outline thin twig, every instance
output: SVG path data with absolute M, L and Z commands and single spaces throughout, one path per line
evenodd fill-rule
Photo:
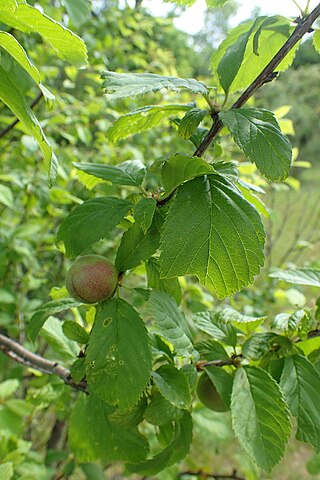
M 4 137 L 8 132 L 14 128 L 17 123 L 19 123 L 20 120 L 18 118 L 14 120 L 14 121 L 1 131 L 0 132 L 0 138 Z M 30 107 L 31 109 L 38 104 L 42 97 L 43 97 L 43 93 L 40 91 L 36 98 L 34 99 L 30 105 Z
M 59 377 L 68 385 L 77 390 L 86 391 L 87 384 L 83 381 L 76 383 L 72 378 L 70 371 L 66 368 L 59 364 L 46 359 L 26 349 L 19 343 L 4 335 L 0 334 L 0 350 L 10 358 L 16 362 L 20 363 L 26 366 L 31 367 L 44 373 L 53 374 Z
M 215 480 L 228 480 L 226 479 L 233 480 L 246 480 L 242 477 L 239 477 L 236 470 L 233 471 L 231 475 L 222 474 L 208 473 L 205 472 L 201 470 L 195 471 L 189 470 L 187 471 L 181 472 L 178 474 L 178 478 L 180 478 L 187 475 L 190 476 L 195 476 L 207 479 L 211 478 Z

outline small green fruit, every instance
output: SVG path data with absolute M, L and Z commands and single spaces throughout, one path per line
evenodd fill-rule
M 225 412 L 229 410 L 223 401 L 215 387 L 206 373 L 203 373 L 199 379 L 197 387 L 197 392 L 199 400 L 208 408 L 214 411 L 219 412 Z
M 68 271 L 66 279 L 66 286 L 70 296 L 84 303 L 96 303 L 111 297 L 113 294 L 117 285 L 118 277 L 118 273 L 113 263 L 102 256 L 93 254 L 91 255 L 87 255 L 77 258 Z

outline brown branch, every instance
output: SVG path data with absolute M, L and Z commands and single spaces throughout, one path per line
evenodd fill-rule
M 301 39 L 309 30 L 313 23 L 320 15 L 320 3 L 308 16 L 307 16 L 299 21 L 299 23 L 291 35 L 264 69 L 240 96 L 231 108 L 239 108 L 246 103 L 259 88 L 264 84 L 272 80 L 276 75 L 275 70 L 277 67 L 289 52 Z M 194 156 L 198 156 L 200 157 L 204 154 L 223 126 L 222 122 L 217 118 L 204 140 L 195 151 Z
M 59 364 L 46 359 L 26 349 L 19 343 L 0 333 L 0 350 L 10 358 L 16 362 L 35 369 L 45 373 L 56 375 L 62 379 L 66 384 L 77 390 L 86 392 L 87 383 L 83 381 L 77 383 L 72 379 L 70 371 L 66 368 Z
M 17 123 L 19 123 L 20 120 L 17 118 L 16 119 L 0 132 L 0 138 L 4 137 L 8 132 L 14 128 Z M 40 91 L 36 98 L 34 99 L 30 105 L 30 107 L 31 109 L 38 104 L 42 97 L 43 97 L 43 93 Z
M 204 370 L 203 369 L 208 366 L 212 366 L 221 367 L 231 365 L 235 366 L 239 366 L 239 359 L 243 358 L 241 353 L 240 355 L 232 355 L 231 358 L 226 359 L 222 360 L 202 361 L 196 362 L 195 366 L 198 371 Z
M 239 477 L 236 470 L 233 471 L 231 475 L 219 474 L 211 473 L 207 473 L 201 470 L 195 471 L 190 470 L 188 471 L 181 472 L 178 474 L 178 478 L 180 478 L 187 475 L 190 476 L 195 476 L 207 479 L 211 478 L 215 480 L 228 480 L 226 479 L 233 480 L 246 480 L 242 477 Z

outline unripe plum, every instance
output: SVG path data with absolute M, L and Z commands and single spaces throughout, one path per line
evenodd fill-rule
M 79 256 L 71 266 L 66 277 L 66 286 L 70 296 L 84 303 L 96 303 L 111 297 L 116 289 L 118 278 L 118 273 L 113 263 L 104 257 L 99 255 L 92 254 L 80 257 Z
M 197 394 L 200 401 L 208 408 L 214 411 L 219 412 L 224 412 L 229 410 L 223 401 L 221 397 L 215 387 L 206 373 L 203 373 L 199 379 L 197 387 Z

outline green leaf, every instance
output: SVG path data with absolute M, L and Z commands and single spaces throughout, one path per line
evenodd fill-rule
M 276 315 L 271 324 L 271 328 L 280 330 L 288 332 L 298 332 L 302 334 L 307 335 L 308 331 L 311 330 L 313 325 L 316 327 L 315 323 L 310 314 L 309 310 L 300 309 L 291 314 L 283 313 Z
M 219 299 L 229 295 L 249 284 L 258 272 L 263 262 L 264 231 L 261 219 L 254 207 L 243 198 L 228 180 L 219 175 L 209 175 L 204 178 L 199 177 L 179 187 L 165 222 L 162 234 L 161 271 L 161 278 L 167 278 L 185 275 L 196 275 L 202 284 L 212 287 Z
M 144 413 L 144 417 L 147 422 L 159 426 L 164 425 L 173 420 L 177 420 L 181 418 L 183 414 L 183 411 L 173 405 L 161 395 L 161 393 L 157 391 L 152 397 L 150 402 L 147 407 Z
M 89 335 L 83 327 L 77 323 L 73 321 L 65 321 L 63 324 L 62 329 L 65 336 L 71 340 L 72 340 L 81 344 L 85 344 L 87 343 L 89 339 Z
M 225 360 L 230 358 L 229 355 L 221 343 L 215 340 L 208 340 L 202 341 L 195 344 L 195 349 L 199 352 L 201 360 L 211 361 L 214 360 Z
M 296 438 L 312 445 L 318 453 L 320 450 L 320 421 L 319 402 L 320 380 L 319 374 L 315 368 L 305 357 L 298 355 L 294 355 L 291 357 L 286 357 L 280 383 L 284 397 L 289 406 L 291 413 L 297 417 L 298 427 Z
M 204 84 L 193 79 L 184 79 L 176 77 L 159 75 L 147 73 L 119 73 L 107 71 L 102 74 L 102 78 L 104 79 L 103 85 L 107 98 L 114 100 L 121 98 L 132 97 L 138 95 L 143 95 L 152 92 L 156 92 L 165 89 L 176 91 L 183 89 L 191 90 L 194 93 L 199 93 L 203 95 L 208 95 L 207 87 Z
M 68 15 L 71 21 L 75 26 L 79 27 L 91 18 L 90 0 L 65 0 L 65 4 Z
M 188 180 L 202 175 L 214 173 L 214 167 L 199 157 L 177 154 L 168 158 L 164 164 L 161 171 L 162 183 L 167 195 L 168 195 L 178 186 Z
M 71 375 L 75 382 L 79 382 L 83 380 L 85 378 L 86 368 L 85 361 L 85 357 L 80 357 L 71 365 L 70 370 Z
M 236 42 L 229 46 L 226 51 L 224 55 L 217 66 L 217 70 L 221 86 L 227 94 L 232 83 L 238 72 L 244 57 L 245 52 L 248 41 L 251 34 L 254 30 L 256 26 L 261 20 L 258 18 L 254 23 L 249 30 L 243 33 L 237 38 Z
M 79 462 L 91 462 L 101 458 L 104 463 L 118 461 L 125 461 L 138 462 L 143 460 L 148 455 L 148 444 L 146 438 L 138 431 L 137 427 L 126 428 L 116 423 L 111 421 L 109 416 L 113 412 L 114 408 L 103 401 L 97 396 L 91 394 L 86 397 L 82 396 L 78 401 L 72 410 L 68 435 L 70 448 L 76 455 Z
M 162 365 L 156 372 L 152 372 L 152 377 L 160 392 L 166 400 L 176 407 L 181 409 L 185 409 L 189 408 L 191 401 L 191 397 L 187 380 L 185 375 L 180 371 L 172 365 Z
M 49 183 L 51 184 L 55 181 L 58 164 L 57 160 L 47 139 L 43 132 L 41 127 L 37 119 L 32 110 L 29 106 L 25 98 L 15 85 L 11 80 L 4 69 L 0 64 L 0 100 L 8 106 L 16 116 L 23 124 L 29 133 L 35 138 L 38 143 L 46 161 L 49 163 Z M 1 11 L 0 13 L 0 21 L 1 19 Z
M 243 151 L 246 156 L 253 163 L 255 163 L 260 172 L 270 180 L 275 181 L 282 181 L 287 178 L 291 166 L 292 152 L 291 146 L 286 136 L 282 134 L 279 125 L 272 112 L 266 110 L 253 108 L 247 108 L 243 109 L 233 109 L 219 113 L 219 115 L 224 124 L 228 127 L 232 136 L 238 145 Z
M 254 317 L 242 314 L 242 313 L 230 307 L 226 307 L 219 312 L 218 316 L 219 320 L 226 322 L 232 322 L 233 326 L 237 328 L 246 334 L 249 334 L 264 322 L 267 318 L 266 316 L 262 317 Z
M 226 322 L 221 315 L 221 312 L 216 312 L 204 311 L 193 315 L 192 317 L 194 321 L 198 328 L 206 333 L 215 339 L 221 341 L 226 344 L 235 347 L 237 342 L 237 331 L 234 326 L 230 323 Z
M 50 316 L 41 330 L 40 335 L 45 339 L 48 344 L 52 349 L 54 358 L 58 360 L 61 359 L 65 361 L 75 360 L 79 353 L 79 346 L 69 339 L 63 334 L 62 325 L 61 321 L 57 318 Z
M 198 108 L 193 108 L 189 110 L 181 120 L 179 124 L 179 133 L 183 139 L 189 139 L 196 130 L 199 125 L 204 118 L 209 112 L 206 110 L 202 110 Z
M 259 466 L 268 472 L 277 464 L 284 454 L 286 444 L 290 435 L 291 427 L 288 410 L 278 385 L 266 371 L 256 367 L 246 366 L 239 369 L 236 374 L 233 387 L 231 405 L 233 429 L 242 446 L 254 461 Z
M 119 272 L 123 272 L 130 269 L 134 268 L 142 262 L 150 258 L 153 253 L 158 249 L 160 241 L 160 230 L 162 222 L 161 215 L 156 213 L 153 219 L 151 226 L 145 234 L 140 226 L 137 222 L 124 233 L 117 253 L 115 264 Z
M 146 197 L 148 198 L 143 197 L 134 207 L 134 216 L 135 220 L 140 226 L 145 235 L 150 226 L 152 222 L 153 217 L 156 210 L 156 201 L 151 197 Z
M 139 315 L 128 303 L 121 299 L 114 299 L 103 306 L 97 315 L 88 345 L 86 358 L 87 368 L 87 378 L 90 390 L 111 404 L 117 404 L 120 408 L 127 409 L 131 407 L 138 401 L 150 378 L 151 364 L 151 351 L 147 331 Z
M 313 43 L 314 47 L 319 54 L 320 52 L 320 29 L 315 29 L 315 31 L 313 37 Z
M 63 241 L 65 245 L 67 255 L 74 256 L 81 254 L 89 247 L 96 242 L 108 236 L 111 232 L 124 217 L 132 206 L 128 201 L 115 197 L 99 197 L 84 202 L 73 210 L 69 216 L 63 221 L 58 232 L 58 241 Z
M 112 182 L 112 183 L 121 185 L 140 186 L 145 176 L 146 168 L 140 160 L 130 160 L 114 166 L 114 165 L 95 164 L 77 163 L 72 164 L 78 169 L 96 177 Z
M 264 215 L 267 218 L 269 218 L 269 211 L 268 209 L 261 199 L 256 195 L 245 185 L 244 185 L 242 181 L 238 182 L 237 181 L 237 185 L 242 194 L 244 198 L 256 208 L 260 215 Z
M 40 75 L 38 70 L 31 62 L 21 44 L 16 40 L 14 36 L 4 31 L 0 31 L 0 46 L 8 52 L 25 70 L 33 79 L 38 85 L 40 82 Z
M 211 67 L 214 72 L 219 69 L 222 82 L 227 91 L 234 92 L 248 87 L 256 77 L 266 66 L 282 46 L 292 33 L 293 29 L 288 18 L 277 16 L 272 17 L 271 22 L 269 17 L 262 16 L 253 21 L 245 22 L 232 30 L 220 45 L 218 49 L 212 56 Z M 277 71 L 284 71 L 290 66 L 294 58 L 297 46 L 291 50 L 277 67 Z
M 3 10 L 12 12 L 12 13 L 17 9 L 18 5 L 17 1 L 15 0 L 0 0 L 0 9 Z
M 231 397 L 233 385 L 234 377 L 224 370 L 222 367 L 212 366 L 206 366 L 204 369 L 211 381 L 214 385 L 220 396 L 227 407 L 230 408 L 231 401 Z
M 271 350 L 272 346 L 271 347 L 272 342 L 276 340 L 278 336 L 274 333 L 270 332 L 266 332 L 264 333 L 257 333 L 248 338 L 248 339 L 243 345 L 242 350 L 244 357 L 254 360 L 258 360 Z
M 173 299 L 167 293 L 154 290 L 151 294 L 148 303 L 148 312 L 154 320 L 154 325 L 151 326 L 155 332 L 170 342 L 173 346 L 178 355 L 184 356 L 188 356 L 194 352 L 194 348 L 190 336 L 186 321 L 184 316 Z
M 8 207 L 9 208 L 13 208 L 14 206 L 14 199 L 12 191 L 8 186 L 0 184 L 0 203 Z
M 220 8 L 224 6 L 224 4 L 229 0 L 206 0 L 207 7 L 210 8 Z
M 65 310 L 79 306 L 81 303 L 75 300 L 69 298 L 65 299 L 60 299 L 51 301 L 45 304 L 34 313 L 29 322 L 28 329 L 28 334 L 31 341 L 34 342 L 38 334 L 48 317 L 55 314 Z
M 116 142 L 127 137 L 147 130 L 156 126 L 164 119 L 168 119 L 177 115 L 181 112 L 187 111 L 192 108 L 188 105 L 173 104 L 175 105 L 155 105 L 141 107 L 126 114 L 121 116 L 111 125 L 106 134 L 108 139 L 112 142 Z
M 83 40 L 66 28 L 41 12 L 37 9 L 29 5 L 20 3 L 14 12 L 4 11 L 0 11 L 0 21 L 12 27 L 27 33 L 35 32 L 40 34 L 51 46 L 56 52 L 58 56 L 74 65 L 81 66 L 85 65 L 87 60 L 87 51 Z
M 157 258 L 152 257 L 145 263 L 148 282 L 148 287 L 154 289 L 168 293 L 172 297 L 176 300 L 177 304 L 179 304 L 182 297 L 182 293 L 180 284 L 178 278 L 166 279 L 160 279 L 160 266 Z
M 1 401 L 12 396 L 13 393 L 19 388 L 20 384 L 19 380 L 15 379 L 9 379 L 0 383 L 0 397 Z
M 175 422 L 175 428 L 172 442 L 163 450 L 152 458 L 136 465 L 130 464 L 126 466 L 130 472 L 138 473 L 142 475 L 155 475 L 165 468 L 177 463 L 186 456 L 189 450 L 192 439 L 192 420 L 189 413 L 185 412 L 181 420 Z
M 320 270 L 313 268 L 294 268 L 296 269 L 284 270 L 278 270 L 269 274 L 270 277 L 279 279 L 289 283 L 319 287 L 320 287 Z
M 14 473 L 13 468 L 13 464 L 10 462 L 5 462 L 0 465 L 0 476 L 1 480 L 10 480 L 13 476 Z

